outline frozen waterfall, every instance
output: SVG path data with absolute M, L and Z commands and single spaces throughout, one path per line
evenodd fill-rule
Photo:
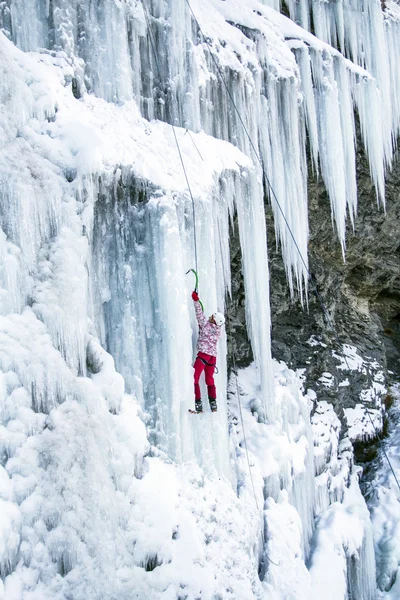
M 290 19 L 279 13 L 279 3 L 254 0 L 191 0 L 193 15 L 186 0 L 3 0 L 0 4 L 0 510 L 0 598 L 32 600 L 166 598 L 278 598 L 319 598 L 333 583 L 320 577 L 333 555 L 337 600 L 375 598 L 371 528 L 345 440 L 339 443 L 339 425 L 327 407 L 320 407 L 310 423 L 311 395 L 303 390 L 300 376 L 271 360 L 269 278 L 264 201 L 271 202 L 291 293 L 307 302 L 308 262 L 307 176 L 309 169 L 323 179 L 330 198 L 332 222 L 345 256 L 346 226 L 354 224 L 357 212 L 355 160 L 357 129 L 359 125 L 379 203 L 385 204 L 384 175 L 391 162 L 400 122 L 399 8 L 388 0 L 384 13 L 376 0 L 340 2 L 289 2 Z M 220 411 L 192 418 L 187 413 L 193 401 L 192 370 L 197 329 L 190 298 L 196 241 L 201 296 L 207 313 L 224 309 L 231 290 L 229 235 L 237 216 L 246 300 L 246 323 L 255 363 L 238 375 L 238 396 L 232 379 L 228 382 L 225 333 L 219 344 L 217 387 Z M 195 213 L 173 135 L 177 138 L 193 194 Z M 348 533 L 346 523 L 358 511 L 357 527 Z M 340 522 L 335 539 L 329 534 L 336 518 Z M 248 436 L 239 427 L 242 417 Z

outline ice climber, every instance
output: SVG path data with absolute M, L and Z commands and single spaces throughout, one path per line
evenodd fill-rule
M 217 351 L 217 344 L 221 334 L 222 325 L 225 323 L 225 317 L 219 312 L 215 312 L 207 319 L 202 310 L 197 291 L 193 291 L 192 296 L 199 328 L 199 335 L 197 345 L 197 356 L 194 365 L 194 382 L 195 404 L 195 412 L 199 413 L 203 410 L 199 383 L 199 379 L 204 369 L 205 373 L 205 379 L 208 390 L 208 397 L 211 410 L 213 412 L 217 411 L 216 394 L 216 389 L 214 381 L 214 372 L 216 363 Z

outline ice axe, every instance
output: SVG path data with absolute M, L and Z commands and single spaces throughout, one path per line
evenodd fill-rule
M 187 274 L 191 272 L 193 272 L 195 276 L 195 287 L 194 289 L 197 293 L 198 289 L 198 275 L 196 270 L 192 268 L 193 269 L 189 269 L 186 273 Z M 200 299 L 199 298 L 199 302 L 201 306 L 203 313 L 204 311 L 204 307 Z

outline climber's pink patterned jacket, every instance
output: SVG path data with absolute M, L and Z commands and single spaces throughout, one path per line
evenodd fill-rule
M 221 332 L 221 328 L 214 324 L 208 321 L 201 308 L 200 301 L 194 301 L 196 316 L 199 326 L 199 336 L 197 344 L 197 353 L 201 352 L 213 356 L 217 356 L 217 345 Z

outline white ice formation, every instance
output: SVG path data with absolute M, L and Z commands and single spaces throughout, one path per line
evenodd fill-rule
M 321 598 L 333 585 L 319 576 L 334 554 L 338 585 L 335 598 L 374 599 L 370 526 L 349 457 L 335 445 L 337 427 L 331 414 L 323 438 L 324 460 L 310 424 L 310 397 L 301 393 L 297 375 L 271 360 L 268 267 L 264 210 L 264 187 L 272 204 L 291 291 L 304 295 L 307 281 L 307 168 L 321 174 L 330 196 L 333 220 L 344 252 L 346 221 L 354 222 L 357 206 L 355 171 L 356 111 L 379 202 L 384 203 L 384 171 L 390 164 L 400 121 L 399 8 L 389 0 L 383 13 L 378 1 L 290 3 L 291 20 L 278 12 L 279 6 L 252 0 L 142 0 L 4 0 L 0 2 L 0 561 L 0 599 L 9 600 L 228 598 Z M 190 301 L 191 280 L 184 273 L 198 262 L 201 295 L 207 310 L 224 309 L 225 294 L 230 290 L 229 226 L 237 213 L 246 293 L 246 316 L 255 362 L 243 386 L 249 465 L 233 393 L 227 412 L 226 338 L 220 341 L 217 386 L 221 400 L 218 415 L 189 420 L 187 410 L 192 400 L 192 360 L 196 327 Z M 195 204 L 195 215 L 174 137 L 178 140 Z M 357 525 L 349 532 L 346 519 L 358 511 Z M 341 520 L 334 537 L 328 534 L 336 518 Z M 309 33 L 311 12 L 316 36 Z M 263 181 L 261 163 L 270 183 Z M 322 480 L 335 482 L 325 489 Z

